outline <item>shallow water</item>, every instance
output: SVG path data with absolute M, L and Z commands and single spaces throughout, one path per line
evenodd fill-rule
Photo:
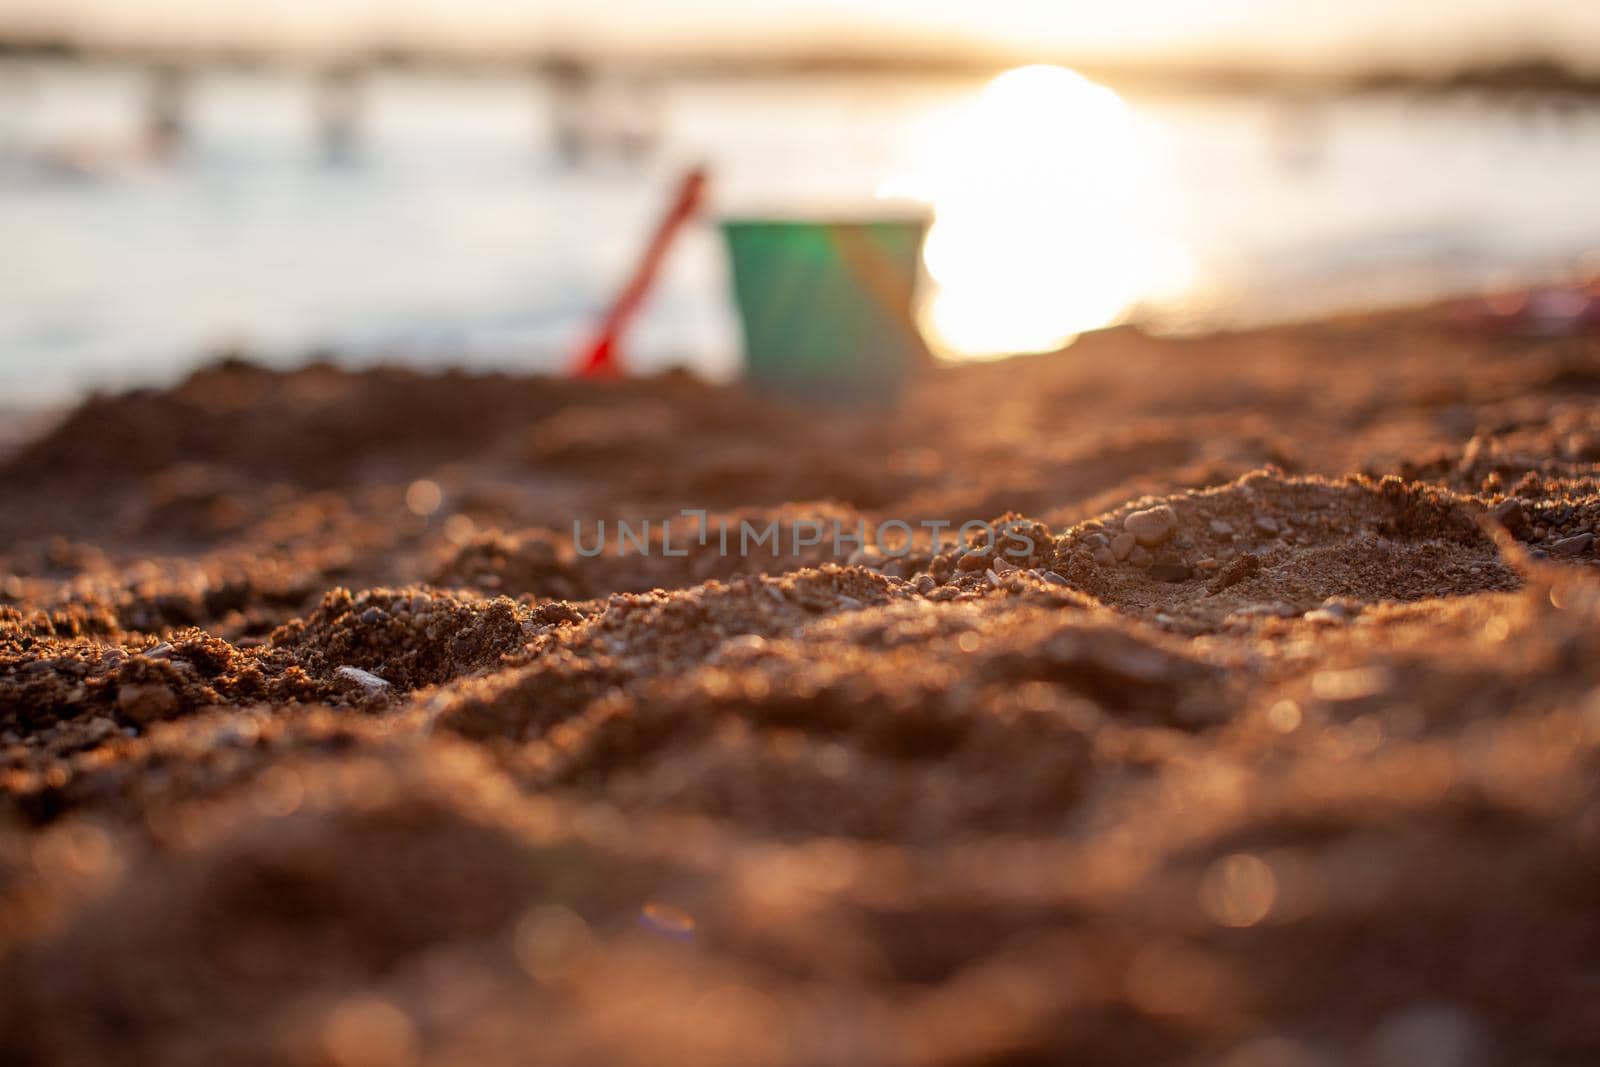
M 0 407 L 66 401 L 88 389 L 169 380 L 223 346 L 289 365 L 322 348 L 344 357 L 551 369 L 569 357 L 627 270 L 677 171 L 695 159 L 711 164 L 718 213 L 866 210 L 886 182 L 915 186 L 951 154 L 953 132 L 982 82 L 832 78 L 663 82 L 623 111 L 645 119 L 656 143 L 634 162 L 608 152 L 569 164 L 555 148 L 548 89 L 527 79 L 384 72 L 364 83 L 358 140 L 345 161 L 325 159 L 314 136 L 311 81 L 291 72 L 223 71 L 197 77 L 187 96 L 193 135 L 166 165 L 136 154 L 144 81 L 136 69 L 36 64 L 0 68 L 0 338 Z M 1297 316 L 1569 271 L 1600 250 L 1600 113 L 1468 100 L 1374 97 L 1296 102 L 1214 94 L 1187 98 L 1124 92 L 1141 185 L 1120 203 L 1140 232 L 1174 260 L 1123 312 L 1166 327 Z M 708 225 L 684 239 L 627 348 L 637 366 L 683 362 L 714 375 L 731 370 L 739 342 L 720 244 Z M 1047 114 L 1017 156 L 1025 164 L 1042 144 L 1069 173 L 1104 164 L 1105 151 Z M 1121 240 L 1115 224 L 1062 254 L 1092 268 Z

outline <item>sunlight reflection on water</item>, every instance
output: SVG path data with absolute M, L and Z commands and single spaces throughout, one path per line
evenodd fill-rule
M 931 204 L 935 216 L 923 257 L 932 284 L 919 318 L 937 352 L 952 359 L 1055 350 L 1071 342 L 1079 333 L 1119 323 L 1141 299 L 1171 296 L 1186 287 L 1189 271 L 1187 252 L 1163 232 L 1160 190 L 1154 186 L 1144 144 L 1127 105 L 1116 93 L 1065 68 L 1039 65 L 1010 70 L 923 131 L 919 168 L 886 181 L 879 195 L 914 198 Z

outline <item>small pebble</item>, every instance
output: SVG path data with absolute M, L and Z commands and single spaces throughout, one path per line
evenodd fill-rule
M 1136 566 L 1144 567 L 1150 565 L 1153 561 L 1153 556 L 1142 546 L 1135 546 L 1128 556 L 1128 561 Z
M 921 593 L 925 595 L 931 592 L 938 587 L 938 583 L 930 574 L 922 574 L 917 577 L 914 584 L 917 590 Z
M 1300 614 L 1293 606 L 1279 602 L 1261 602 L 1247 605 L 1231 613 L 1230 615 L 1248 617 L 1268 617 L 1293 618 Z
M 985 570 L 989 567 L 989 550 L 985 548 L 968 552 L 960 557 L 956 564 L 958 570 L 964 572 L 973 572 Z
M 1065 587 L 1070 586 L 1069 582 L 1065 577 L 1054 571 L 1045 571 L 1042 577 L 1044 581 L 1050 584 Z
M 125 684 L 118 688 L 117 703 L 118 710 L 127 717 L 141 724 L 167 718 L 178 709 L 178 697 L 169 686 L 158 684 Z
M 1137 544 L 1137 540 L 1132 533 L 1122 533 L 1113 538 L 1110 547 L 1115 559 L 1119 561 L 1126 560 Z
M 1233 526 L 1229 523 L 1220 519 L 1210 520 L 1209 527 L 1212 533 L 1217 536 L 1223 538 L 1231 538 L 1235 532 Z
M 1335 596 L 1326 599 L 1318 610 L 1326 612 L 1342 619 L 1352 618 L 1360 613 L 1361 605 L 1351 601 Z
M 1563 556 L 1574 556 L 1582 554 L 1588 550 L 1594 541 L 1594 534 L 1585 533 L 1574 536 L 1563 538 L 1554 542 L 1549 545 L 1549 551 L 1553 554 Z
M 994 563 L 992 568 L 995 573 L 1002 576 L 1008 575 L 1016 572 L 1019 568 L 1002 558 L 997 558 Z
M 1154 546 L 1163 543 L 1175 532 L 1177 525 L 1177 516 L 1171 507 L 1166 505 L 1158 505 L 1151 508 L 1130 513 L 1123 521 L 1124 530 L 1134 536 L 1139 544 L 1146 546 Z
M 1279 532 L 1279 525 L 1276 520 L 1268 516 L 1259 516 L 1254 521 L 1254 526 L 1257 531 L 1268 536 L 1276 536 Z
M 355 683 L 370 692 L 381 692 L 391 687 L 390 682 L 375 674 L 360 668 L 346 665 L 336 669 L 335 674 L 339 677 Z
M 1494 506 L 1491 512 L 1495 519 L 1508 530 L 1515 532 L 1527 527 L 1527 517 L 1521 501 L 1515 498 L 1509 498 Z
M 765 650 L 767 642 L 761 635 L 751 633 L 732 637 L 723 642 L 719 651 L 723 656 L 759 653 Z
M 1114 565 L 1117 561 L 1117 557 L 1107 546 L 1094 549 L 1092 558 L 1102 566 L 1109 566 Z
M 94 742 L 99 743 L 114 735 L 120 734 L 120 731 L 111 719 L 103 717 L 94 717 L 87 722 L 86 734 L 88 738 Z

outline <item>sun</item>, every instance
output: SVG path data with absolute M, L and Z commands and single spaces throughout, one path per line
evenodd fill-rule
M 918 317 L 936 352 L 951 359 L 1058 350 L 1081 333 L 1120 322 L 1159 273 L 1171 274 L 1173 249 L 1153 236 L 1148 170 L 1138 129 L 1125 102 L 1111 90 L 1062 67 L 1038 65 L 1016 69 L 996 77 L 969 103 L 928 132 L 924 168 L 909 179 L 888 183 L 887 190 L 914 188 L 932 204 L 934 217 L 923 255 L 932 286 Z

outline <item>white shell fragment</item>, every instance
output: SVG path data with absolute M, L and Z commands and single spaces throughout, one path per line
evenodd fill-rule
M 377 675 L 362 669 L 351 666 L 340 666 L 335 672 L 337 676 L 353 682 L 374 693 L 385 691 L 391 687 L 391 683 Z

